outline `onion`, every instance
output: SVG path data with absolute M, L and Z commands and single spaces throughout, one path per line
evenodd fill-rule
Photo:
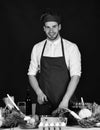
M 84 108 L 79 111 L 79 115 L 82 119 L 85 118 L 91 117 L 92 113 L 89 109 L 85 108 Z

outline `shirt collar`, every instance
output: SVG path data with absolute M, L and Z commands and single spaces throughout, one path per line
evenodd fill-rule
M 61 38 L 60 36 L 57 40 L 53 41 L 53 42 L 48 39 L 47 38 L 47 43 L 51 45 L 55 45 L 61 42 Z

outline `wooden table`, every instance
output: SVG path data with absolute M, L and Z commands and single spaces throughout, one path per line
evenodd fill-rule
M 100 127 L 96 128 L 98 127 L 92 128 L 82 128 L 78 126 L 74 126 L 72 127 L 68 126 L 61 129 L 62 130 L 100 130 Z M 37 129 L 21 129 L 18 127 L 14 128 L 4 129 L 0 129 L 1 130 L 44 130 L 39 128 Z M 46 130 L 47 130 L 47 129 L 46 128 Z M 55 128 L 55 130 L 56 130 L 56 129 Z

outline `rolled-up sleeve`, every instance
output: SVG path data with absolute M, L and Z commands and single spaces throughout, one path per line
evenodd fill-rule
M 81 55 L 79 49 L 76 44 L 74 44 L 71 49 L 70 52 L 69 65 L 70 63 L 70 73 L 71 77 L 75 75 L 81 76 Z
M 31 75 L 36 75 L 36 74 L 38 70 L 38 66 L 37 53 L 36 46 L 34 46 L 32 50 L 30 63 L 28 71 L 28 73 L 26 74 Z

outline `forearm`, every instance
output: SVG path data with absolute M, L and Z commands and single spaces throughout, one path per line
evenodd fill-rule
M 79 82 L 80 78 L 79 76 L 73 76 L 70 81 L 66 92 L 64 96 L 64 98 L 68 100 L 68 102 L 74 93 Z
M 80 78 L 79 76 L 73 76 L 73 78 L 72 76 L 68 86 L 65 94 L 60 104 L 59 103 L 59 107 L 68 107 L 68 105 L 69 101 L 74 93 L 77 86 L 79 82 Z
M 41 92 L 41 90 L 39 86 L 38 82 L 35 76 L 33 75 L 29 75 L 29 81 L 36 94 L 39 95 Z

